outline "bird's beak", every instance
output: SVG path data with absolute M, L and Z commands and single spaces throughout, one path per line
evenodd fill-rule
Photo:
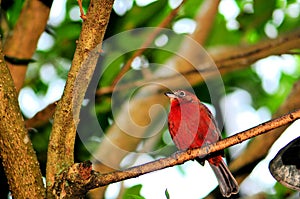
M 173 98 L 177 98 L 177 97 L 173 92 L 170 91 L 163 93 L 168 97 L 172 99 Z

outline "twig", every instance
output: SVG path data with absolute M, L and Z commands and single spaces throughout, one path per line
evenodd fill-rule
M 279 38 L 266 40 L 254 45 L 242 48 L 236 48 L 231 51 L 227 49 L 216 54 L 212 56 L 216 64 L 220 68 L 228 68 L 236 66 L 243 66 L 251 64 L 260 59 L 266 57 L 270 55 L 278 55 L 282 54 L 287 53 L 289 54 L 291 50 L 298 48 L 300 41 L 300 30 L 295 30 L 297 31 L 290 33 L 277 37 Z
M 139 87 L 143 85 L 147 85 L 150 82 L 158 82 L 163 83 L 164 81 L 168 81 L 171 79 L 178 78 L 182 78 L 180 77 L 185 76 L 196 73 L 200 73 L 200 71 L 202 76 L 203 74 L 204 73 L 217 71 L 219 70 L 215 67 L 208 67 L 204 69 L 195 69 L 195 68 L 181 73 L 167 76 L 160 77 L 149 79 L 143 80 L 139 80 L 132 82 L 118 85 L 118 87 L 111 86 L 103 87 L 97 90 L 96 92 L 96 96 L 100 96 L 105 94 L 109 94 L 113 92 L 114 91 L 118 91 L 135 87 Z
M 86 14 L 85 16 L 82 4 L 82 0 L 77 0 L 79 6 L 80 12 L 80 16 L 82 20 L 86 20 Z

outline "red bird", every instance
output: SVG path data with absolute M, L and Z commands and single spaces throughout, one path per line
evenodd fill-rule
M 200 146 L 218 142 L 221 138 L 221 134 L 211 113 L 207 107 L 203 104 L 200 101 L 194 94 L 183 90 L 179 90 L 174 92 L 166 92 L 165 95 L 169 97 L 171 105 L 170 112 L 168 118 L 168 123 L 169 131 L 174 142 L 178 149 L 183 150 L 202 147 Z M 222 154 L 215 155 L 208 156 L 207 162 L 208 161 L 218 180 L 221 194 L 225 197 L 229 197 L 233 194 L 238 193 L 239 188 L 236 181 L 223 160 Z M 202 165 L 204 165 L 204 160 L 200 158 L 195 159 Z

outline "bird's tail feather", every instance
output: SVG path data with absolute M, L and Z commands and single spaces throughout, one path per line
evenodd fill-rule
M 219 183 L 221 194 L 225 197 L 230 197 L 232 193 L 233 194 L 234 194 L 238 193 L 239 189 L 239 187 L 235 179 L 229 170 L 227 166 L 223 160 L 221 160 L 217 166 L 214 164 L 210 163 L 210 165 L 214 172 L 216 176 Z

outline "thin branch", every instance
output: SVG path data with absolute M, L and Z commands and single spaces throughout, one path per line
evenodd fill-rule
M 80 16 L 82 20 L 86 20 L 86 14 L 85 16 L 82 4 L 82 0 L 77 0 L 79 6 L 80 12 Z
M 192 149 L 185 152 L 180 152 L 176 153 L 172 156 L 167 158 L 163 158 L 155 161 L 138 166 L 127 169 L 123 171 L 118 171 L 106 174 L 102 174 L 98 173 L 95 183 L 99 186 L 104 186 L 112 183 L 131 178 L 139 176 L 142 174 L 144 174 L 158 170 L 180 164 L 182 164 L 187 161 L 194 159 L 198 157 L 204 157 L 209 154 L 219 151 L 254 137 L 265 133 L 269 131 L 279 127 L 290 123 L 300 118 L 300 109 L 295 111 L 278 118 L 261 124 L 257 126 L 234 135 L 224 139 L 216 143 L 211 144 L 198 149 Z
M 275 39 L 270 39 L 251 46 L 245 47 L 236 47 L 230 50 L 221 51 L 217 53 L 211 53 L 212 58 L 217 66 L 217 68 L 211 66 L 211 63 L 202 63 L 201 65 L 181 73 L 167 76 L 154 78 L 146 80 L 139 80 L 121 85 L 116 88 L 114 86 L 102 87 L 95 93 L 99 96 L 106 94 L 112 93 L 114 89 L 118 90 L 127 89 L 144 85 L 148 82 L 158 82 L 165 83 L 171 79 L 179 77 L 184 76 L 188 79 L 188 76 L 197 73 L 201 73 L 201 75 L 205 75 L 207 73 L 213 74 L 216 72 L 220 72 L 223 74 L 230 72 L 237 69 L 241 69 L 247 67 L 260 59 L 264 58 L 271 55 L 278 55 L 288 53 L 293 49 L 297 49 L 300 44 L 300 31 L 296 31 L 293 33 L 281 36 Z M 197 84 L 200 83 L 199 81 L 193 83 Z
M 298 49 L 300 44 L 300 30 L 293 31 L 294 32 L 280 36 L 275 39 L 269 39 L 248 47 L 235 48 L 232 50 L 225 49 L 219 52 L 220 53 L 210 54 L 218 67 L 219 68 L 234 68 L 251 64 L 260 59 L 272 55 L 280 55 L 286 53 L 290 54 L 290 50 Z
M 224 139 L 216 143 L 211 144 L 203 147 L 202 148 L 192 149 L 182 152 L 178 152 L 169 157 L 160 159 L 141 165 L 129 168 L 125 170 L 121 171 L 117 171 L 109 173 L 104 174 L 96 171 L 92 171 L 92 167 L 90 163 L 79 163 L 75 164 L 68 170 L 63 173 L 60 177 L 66 180 L 56 188 L 58 188 L 57 192 L 61 192 L 61 189 L 65 191 L 69 189 L 66 194 L 73 194 L 74 192 L 70 188 L 74 184 L 80 184 L 81 188 L 80 189 L 77 185 L 76 190 L 81 190 L 82 192 L 99 187 L 104 186 L 117 182 L 136 177 L 155 171 L 185 163 L 186 161 L 194 159 L 198 157 L 205 157 L 205 156 L 242 142 L 246 140 L 265 133 L 281 126 L 286 125 L 300 118 L 300 109 L 290 113 L 273 120 L 263 123 L 255 127 L 232 136 Z
M 157 26 L 154 32 L 150 35 L 149 36 L 139 49 L 140 50 L 135 51 L 133 55 L 131 57 L 125 64 L 115 79 L 112 84 L 112 88 L 113 86 L 114 88 L 117 83 L 122 77 L 130 68 L 132 63 L 135 58 L 142 55 L 145 50 L 147 50 L 147 48 L 153 41 L 160 32 L 161 32 L 162 28 L 163 28 L 170 24 L 170 23 L 177 14 L 180 9 L 185 2 L 185 0 L 183 0 L 179 6 L 171 11 L 167 17 Z
M 229 167 L 236 179 L 240 185 L 249 175 L 258 163 L 268 154 L 269 150 L 273 144 L 288 127 L 288 124 L 280 127 L 273 130 L 271 134 L 266 134 L 256 137 L 248 144 L 246 149 L 236 158 L 229 164 Z M 272 118 L 276 118 L 283 114 L 300 108 L 300 97 L 299 99 L 300 91 L 300 79 L 294 85 L 288 97 L 284 101 L 278 109 L 273 115 Z M 215 188 L 206 198 L 218 198 L 219 189 Z

